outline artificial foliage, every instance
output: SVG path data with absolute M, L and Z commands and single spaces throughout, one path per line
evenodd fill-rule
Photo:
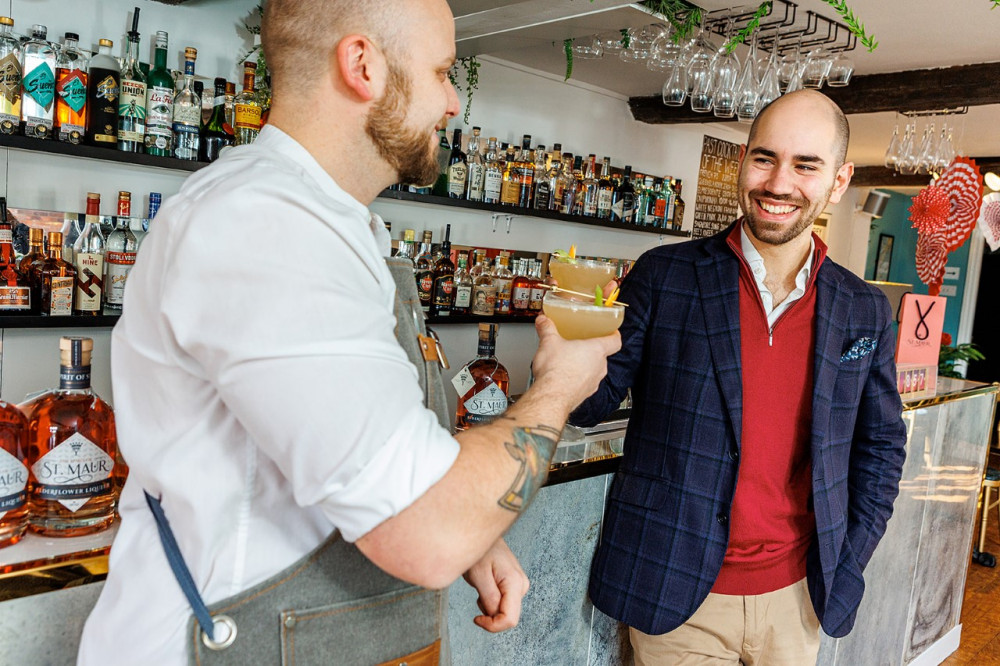
M 449 78 L 453 86 L 459 91 L 463 91 L 463 84 L 459 79 L 459 69 L 463 69 L 465 73 L 464 88 L 466 95 L 466 102 L 463 119 L 465 124 L 469 123 L 471 111 L 471 105 L 474 93 L 478 89 L 479 77 L 479 69 L 481 64 L 475 56 L 462 58 L 457 60 L 455 64 L 449 72 Z

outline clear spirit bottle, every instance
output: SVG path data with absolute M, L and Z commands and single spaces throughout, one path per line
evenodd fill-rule
M 473 285 L 471 313 L 478 316 L 491 316 L 495 314 L 496 297 L 497 291 L 485 250 L 477 250 L 475 254 L 476 260 L 471 272 Z
M 168 32 L 157 31 L 154 43 L 154 67 L 150 70 L 147 80 L 145 150 L 148 155 L 171 156 L 173 147 L 172 112 L 174 97 L 174 80 L 167 66 Z
M 488 140 L 487 150 L 485 158 L 484 180 L 483 189 L 483 202 L 490 204 L 500 204 L 504 173 L 497 150 L 497 137 L 490 137 Z
M 481 151 L 481 128 L 473 126 L 473 133 L 469 141 L 467 149 L 468 179 L 466 198 L 471 201 L 483 201 L 484 194 L 485 163 Z
M 23 47 L 21 118 L 26 136 L 35 138 L 46 139 L 51 136 L 54 119 L 55 95 L 55 70 L 56 62 L 55 51 L 47 40 L 47 26 L 37 24 L 32 27 L 31 38 Z
M 21 88 L 22 68 L 21 70 L 22 48 L 21 42 L 11 33 L 15 22 L 10 17 L 0 16 L 0 133 L 7 134 L 14 134 L 18 131 L 20 122 Z
M 179 159 L 197 161 L 200 141 L 199 130 L 201 123 L 201 100 L 194 90 L 194 78 L 197 49 L 188 46 L 185 50 L 185 67 L 183 83 L 183 87 L 175 98 L 172 110 L 173 120 L 174 150 L 174 156 Z
M 127 33 L 128 42 L 126 56 L 120 77 L 119 119 L 118 130 L 118 148 L 124 152 L 143 153 L 147 112 L 147 80 L 139 65 L 139 41 L 138 22 L 140 9 L 136 7 L 133 15 L 132 30 Z
M 27 440 L 28 424 L 26 417 L 15 405 L 0 400 L 0 547 L 10 546 L 18 542 L 26 531 L 28 524 L 27 494 L 30 489 L 28 484 L 29 474 L 26 462 L 28 453 L 28 444 Z
M 97 316 L 102 314 L 105 243 L 100 231 L 100 193 L 87 193 L 87 199 L 85 223 L 80 235 L 73 244 L 73 260 L 76 271 L 76 287 L 73 300 L 73 315 Z
M 495 300 L 494 313 L 500 315 L 506 315 L 511 314 L 512 308 L 512 285 L 514 276 L 508 267 L 509 256 L 507 252 L 501 252 L 497 257 L 492 276 L 496 293 Z
M 131 230 L 131 193 L 124 191 L 119 192 L 118 209 L 114 231 L 108 236 L 104 261 L 104 305 L 111 309 L 120 310 L 123 304 L 125 284 L 136 259 L 138 246 L 136 237 Z
M 54 133 L 60 141 L 78 144 L 82 142 L 86 128 L 87 108 L 87 58 L 78 47 L 79 35 L 68 31 L 64 36 L 64 42 L 57 55 L 56 66 L 56 107 Z
M 87 106 L 88 110 L 85 140 L 89 144 L 112 148 L 117 147 L 117 135 L 120 87 L 120 66 L 118 60 L 111 55 L 113 41 L 106 39 L 100 39 L 98 53 L 91 57 L 88 66 Z
M 466 315 L 470 314 L 473 284 L 468 268 L 468 254 L 462 251 L 458 256 L 458 267 L 455 272 L 454 279 L 454 288 L 455 298 L 452 312 L 457 315 Z
M 236 97 L 234 101 L 235 133 L 235 146 L 252 144 L 261 130 L 262 106 L 255 90 L 256 63 L 247 61 L 244 65 L 244 72 L 243 89 Z

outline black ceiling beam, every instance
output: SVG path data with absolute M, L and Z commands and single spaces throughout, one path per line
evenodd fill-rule
M 854 114 L 893 111 L 929 111 L 954 107 L 1000 104 L 1000 62 L 932 69 L 914 70 L 881 74 L 861 75 L 853 77 L 849 86 L 841 88 L 824 87 L 821 91 L 838 103 L 846 114 Z M 710 113 L 695 113 L 687 105 L 680 107 L 666 107 L 660 96 L 632 97 L 629 104 L 634 119 L 644 123 L 658 124 L 720 122 L 736 122 L 715 117 Z

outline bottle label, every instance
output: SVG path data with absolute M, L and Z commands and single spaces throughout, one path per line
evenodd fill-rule
M 235 125 L 237 129 L 252 129 L 257 130 L 261 127 L 262 110 L 260 106 L 252 104 L 235 104 L 234 109 Z
M 74 283 L 73 277 L 52 277 L 50 281 L 50 290 L 48 308 L 48 314 L 55 316 L 69 316 L 72 312 L 72 306 Z
M 18 311 L 30 309 L 30 288 L 26 286 L 20 287 L 0 286 L 0 312 L 5 311 Z
M 97 84 L 96 89 L 96 99 L 104 99 L 110 102 L 115 102 L 119 95 L 119 90 L 118 79 L 112 74 L 106 77 Z
M 455 301 L 454 306 L 457 308 L 469 308 L 471 304 L 472 290 L 471 286 L 467 284 L 463 284 L 455 287 Z
M 24 77 L 23 82 L 24 92 L 40 106 L 46 110 L 50 109 L 54 99 L 55 81 L 53 70 L 47 62 L 42 62 Z
M 512 296 L 513 306 L 515 310 L 526 310 L 530 308 L 532 289 L 528 286 L 519 286 L 513 290 Z
M 447 314 L 452 304 L 452 294 L 454 290 L 454 280 L 453 275 L 445 275 L 434 280 L 434 304 L 439 310 L 439 314 Z
M 106 293 L 105 298 L 107 304 L 121 306 L 123 302 L 125 285 L 129 274 L 135 262 L 136 252 L 107 252 L 105 256 L 105 281 L 104 288 Z
M 548 210 L 549 208 L 551 196 L 551 188 L 550 183 L 544 179 L 539 181 L 536 188 L 535 197 L 534 208 L 538 210 Z
M 8 228 L 6 229 L 0 229 L 0 245 L 5 244 L 13 244 L 13 233 L 12 229 Z
M 541 310 L 544 296 L 546 290 L 543 288 L 532 288 L 529 306 L 531 310 Z
M 91 366 L 87 365 L 81 366 L 70 366 L 60 365 L 60 389 L 86 389 L 91 387 Z
M 598 215 L 602 215 L 605 216 L 610 213 L 612 206 L 612 192 L 608 189 L 603 189 L 599 191 L 597 199 L 597 209 Z
M 585 216 L 592 217 L 596 215 L 597 211 L 597 197 L 587 193 L 584 198 L 583 213 Z
M 475 381 L 469 369 L 470 364 L 466 364 L 451 380 L 460 398 L 469 393 L 475 386 Z
M 461 198 L 465 193 L 468 172 L 467 165 L 463 162 L 459 161 L 449 166 L 448 175 L 448 192 L 451 197 Z
M 496 287 L 495 314 L 509 314 L 511 309 L 511 299 L 512 295 L 511 290 L 512 280 L 503 278 L 499 278 L 495 279 Z
M 0 95 L 2 99 L 0 103 L 0 112 L 6 114 L 19 115 L 19 111 L 16 106 L 20 99 L 21 89 L 21 65 L 16 53 L 12 51 L 0 59 Z
M 473 293 L 472 314 L 476 315 L 487 316 L 493 315 L 495 311 L 496 291 L 495 287 L 491 285 L 488 286 L 480 285 L 473 287 Z
M 467 422 L 477 424 L 486 423 L 505 412 L 508 406 L 508 398 L 500 387 L 491 381 L 486 386 L 466 400 L 463 404 L 467 412 Z
M 0 447 L 0 520 L 8 512 L 19 508 L 24 505 L 26 498 L 25 490 L 28 479 L 28 470 L 26 464 L 5 450 Z
M 655 218 L 662 219 L 666 212 L 666 198 L 658 197 L 655 201 L 653 215 Z
M 520 183 L 517 182 L 516 175 L 512 174 L 512 178 L 503 180 L 501 190 L 501 203 L 512 205 L 518 205 L 520 197 Z
M 179 124 L 175 122 L 173 128 L 175 139 L 175 157 L 182 159 L 188 159 L 193 160 L 197 159 L 199 136 L 197 124 L 193 125 Z
M 190 127 L 197 133 L 201 118 L 201 111 L 200 107 L 194 105 L 180 104 L 176 104 L 173 109 L 173 127 L 175 134 L 179 131 L 178 127 Z
M 432 273 L 428 271 L 425 271 L 417 276 L 417 286 L 421 301 L 426 302 L 430 302 L 433 286 L 433 280 Z
M 167 87 L 155 86 L 149 86 L 147 90 L 146 109 L 146 135 L 145 142 L 148 147 L 153 147 L 163 150 L 169 149 L 172 141 L 172 118 L 173 90 Z
M 101 311 L 101 306 L 103 283 L 103 255 L 96 253 L 75 253 L 75 261 L 77 271 L 75 301 L 76 310 L 88 312 Z
M 619 214 L 623 223 L 632 223 L 636 209 L 636 200 L 633 194 L 625 193 L 620 201 L 621 207 Z
M 483 197 L 484 180 L 485 172 L 484 166 L 480 163 L 474 162 L 468 165 L 468 199 L 475 201 L 481 201 Z
M 39 459 L 30 469 L 39 483 L 35 486 L 34 497 L 43 500 L 56 501 L 72 512 L 76 512 L 92 498 L 108 494 L 114 490 L 111 477 L 115 461 L 96 444 L 78 432 L 72 435 Z
M 120 122 L 118 136 L 119 141 L 143 142 L 145 121 L 147 113 L 146 108 L 146 84 L 140 81 L 123 79 L 120 86 L 119 112 Z
M 624 210 L 624 203 L 622 199 L 620 199 L 611 205 L 611 214 L 612 218 L 618 221 L 622 221 L 622 218 Z
M 484 198 L 492 202 L 499 201 L 502 187 L 502 173 L 497 170 L 489 170 L 485 172 L 484 181 Z
M 84 108 L 86 101 L 86 74 L 81 70 L 72 70 L 58 83 L 56 91 L 62 101 L 75 113 L 79 114 Z

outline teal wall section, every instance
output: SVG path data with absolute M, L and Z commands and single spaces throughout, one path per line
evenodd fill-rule
M 894 241 L 888 281 L 912 284 L 916 294 L 928 294 L 928 288 L 918 277 L 915 265 L 915 255 L 918 236 L 917 230 L 912 228 L 909 219 L 909 208 L 912 203 L 912 197 L 894 192 L 886 192 L 891 195 L 881 219 L 873 219 L 869 237 L 865 276 L 869 280 L 874 279 L 875 261 L 880 234 L 893 235 Z M 969 254 L 969 244 L 967 240 L 964 245 L 949 255 L 947 266 L 960 268 L 958 281 L 945 279 L 943 286 L 956 286 L 956 296 L 947 297 L 944 331 L 957 340 Z

